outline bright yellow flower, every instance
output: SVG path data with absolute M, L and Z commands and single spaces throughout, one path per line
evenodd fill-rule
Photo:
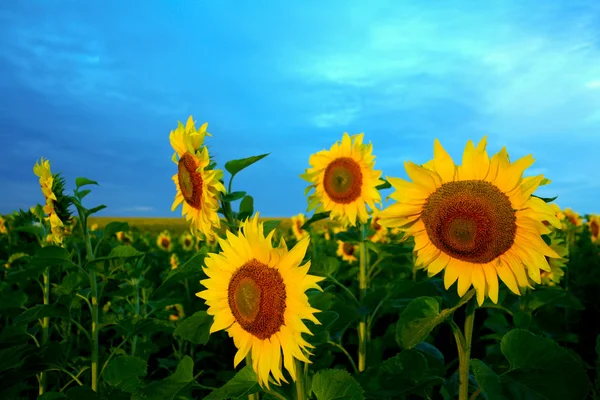
M 98 230 L 98 224 L 96 223 L 92 224 L 90 227 L 90 231 L 94 231 Z
M 570 208 L 566 208 L 565 210 L 564 208 L 564 215 L 567 220 L 573 225 L 576 227 L 580 226 L 583 224 L 583 220 L 581 216 Z
M 207 123 L 206 123 L 197 131 L 191 115 L 185 127 L 179 121 L 178 128 L 170 133 L 170 142 L 175 152 L 171 160 L 178 165 L 178 172 L 172 178 L 176 187 L 176 195 L 172 208 L 172 212 L 182 203 L 182 215 L 185 215 L 187 221 L 191 221 L 191 227 L 194 232 L 198 231 L 208 237 L 214 235 L 213 229 L 221 227 L 218 213 L 219 205 L 218 200 L 219 194 L 225 192 L 225 188 L 220 181 L 223 177 L 223 171 L 208 169 L 210 162 L 208 150 L 203 144 Z
M 116 233 L 116 237 L 118 241 L 123 243 L 126 244 L 130 244 L 133 242 L 133 238 L 132 237 L 129 233 L 121 231 L 117 232 Z
M 175 269 L 178 268 L 179 264 L 179 260 L 178 256 L 174 253 L 172 253 L 170 257 L 170 259 L 171 269 Z
M 363 145 L 363 133 L 351 136 L 345 132 L 341 142 L 337 142 L 328 150 L 323 150 L 311 155 L 309 162 L 310 166 L 301 177 L 312 184 L 304 191 L 307 195 L 314 187 L 314 193 L 309 196 L 308 212 L 314 209 L 318 212 L 331 211 L 331 219 L 339 219 L 344 226 L 356 224 L 357 217 L 360 222 L 365 223 L 369 217 L 366 205 L 373 209 L 376 203 L 381 203 L 381 196 L 376 187 L 384 182 L 380 180 L 381 172 L 374 170 L 375 158 L 372 154 L 372 144 Z
M 308 236 L 308 232 L 307 231 L 302 229 L 302 226 L 305 222 L 305 218 L 304 214 L 300 213 L 300 214 L 291 217 L 292 231 L 297 241 L 301 241 L 304 237 Z
M 0 217 L 0 234 L 7 234 L 7 230 L 4 218 L 1 215 Z
M 599 240 L 600 236 L 600 215 L 591 215 L 589 218 L 588 222 L 588 226 L 590 230 L 592 243 L 593 242 L 597 242 Z
M 49 216 L 45 219 L 50 222 L 52 234 L 51 239 L 56 244 L 61 244 L 63 240 L 65 229 L 63 222 L 58 216 L 54 207 L 54 203 L 57 199 L 55 194 L 52 190 L 54 178 L 51 172 L 49 160 L 45 160 L 42 156 L 41 161 L 37 161 L 33 169 L 34 173 L 39 177 L 39 182 L 46 201 L 46 203 L 42 210 Z
M 338 247 L 337 250 L 337 255 L 347 262 L 352 263 L 357 261 L 356 255 L 358 252 L 358 246 L 351 243 L 343 242 L 341 240 L 337 240 Z
M 282 373 L 282 360 L 292 379 L 296 379 L 295 359 L 308 363 L 309 348 L 313 347 L 302 338 L 302 333 L 311 333 L 302 320 L 307 319 L 319 325 L 313 313 L 320 312 L 311 307 L 305 292 L 310 289 L 321 290 L 317 283 L 324 278 L 309 275 L 310 261 L 301 265 L 311 238 L 307 237 L 298 242 L 289 252 L 283 238 L 277 248 L 272 247 L 273 230 L 265 238 L 263 224 L 259 222 L 258 215 L 243 222 L 237 235 L 228 231 L 226 240 L 218 239 L 223 251 L 219 254 L 209 253 L 206 259 L 204 271 L 209 278 L 200 282 L 207 290 L 195 294 L 204 300 L 209 307 L 207 312 L 215 317 L 210 333 L 225 329 L 238 349 L 234 362 L 234 368 L 250 353 L 252 358 L 252 366 L 261 385 L 268 387 L 270 375 L 279 384 L 286 381 Z
M 380 225 L 390 227 L 401 227 L 407 235 L 414 236 L 417 255 L 416 267 L 426 268 L 429 276 L 433 276 L 445 269 L 444 282 L 447 289 L 458 280 L 458 294 L 462 297 L 472 285 L 476 290 L 478 304 L 482 304 L 486 295 L 496 304 L 498 300 L 498 276 L 514 294 L 520 295 L 519 286 L 530 286 L 527 276 L 537 283 L 541 283 L 540 270 L 551 271 L 546 257 L 561 258 L 540 236 L 551 232 L 543 223 L 544 219 L 557 228 L 561 225 L 551 207 L 542 200 L 532 195 L 539 185 L 545 182 L 543 175 L 522 178 L 524 170 L 533 164 L 533 158 L 529 155 L 511 163 L 505 148 L 490 158 L 485 150 L 486 142 L 486 137 L 476 146 L 469 140 L 464 152 L 461 167 L 456 165 L 437 139 L 434 144 L 434 159 L 422 166 L 405 161 L 405 167 L 412 182 L 397 178 L 387 178 L 396 190 L 390 197 L 397 202 L 381 212 Z
M 157 237 L 156 243 L 159 249 L 170 252 L 172 249 L 172 242 L 170 233 L 166 230 L 162 231 Z

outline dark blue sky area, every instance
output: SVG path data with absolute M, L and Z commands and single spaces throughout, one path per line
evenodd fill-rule
M 41 156 L 51 159 L 53 172 L 64 172 L 71 188 L 77 175 L 100 181 L 88 204 L 107 204 L 106 216 L 179 216 L 181 211 L 169 212 L 176 191 L 170 178 L 176 171 L 168 138 L 170 131 L 192 114 L 199 124 L 209 121 L 209 145 L 221 169 L 227 160 L 265 153 L 272 154 L 236 177 L 235 190 L 244 190 L 255 196 L 255 208 L 266 216 L 289 216 L 306 210 L 305 183 L 298 176 L 308 165 L 308 156 L 340 139 L 343 132 L 365 132 L 365 140 L 373 142 L 378 166 L 384 175 L 406 177 L 403 161 L 424 163 L 433 156 L 433 139 L 437 137 L 459 163 L 466 140 L 488 136 L 490 154 L 505 145 L 513 159 L 532 153 L 537 160 L 528 174 L 544 174 L 554 182 L 537 193 L 546 196 L 558 195 L 557 204 L 584 212 L 600 212 L 598 168 L 600 143 L 600 2 L 546 2 L 492 1 L 480 6 L 472 2 L 444 2 L 430 8 L 418 7 L 419 2 L 381 1 L 258 1 L 37 1 L 2 1 L 0 5 L 0 214 L 44 202 L 32 166 Z

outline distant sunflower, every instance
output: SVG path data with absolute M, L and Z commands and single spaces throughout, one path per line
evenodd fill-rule
M 132 235 L 127 232 L 121 231 L 115 233 L 115 235 L 118 241 L 123 243 L 127 245 L 127 244 L 131 244 L 133 241 Z
M 71 215 L 68 209 L 72 202 L 71 198 L 64 195 L 65 185 L 64 179 L 58 174 L 52 174 L 49 160 L 46 160 L 42 157 L 40 161 L 36 161 L 33 170 L 34 174 L 39 177 L 39 181 L 46 203 L 43 208 L 45 214 L 47 215 L 46 220 L 49 221 L 52 234 L 50 240 L 56 244 L 61 244 L 66 233 L 65 223 L 71 219 Z
M 342 242 L 341 240 L 337 240 L 338 245 L 336 254 L 346 261 L 350 263 L 356 262 L 357 260 L 356 254 L 358 253 L 358 246 L 354 244 L 347 242 Z
M 169 320 L 172 321 L 176 321 L 184 317 L 185 315 L 182 304 L 176 304 L 172 305 L 166 306 L 165 310 L 170 311 Z
M 417 267 L 426 268 L 429 276 L 433 276 L 445 269 L 444 280 L 446 290 L 458 279 L 458 294 L 462 297 L 472 285 L 476 290 L 478 304 L 482 304 L 486 295 L 496 304 L 498 300 L 498 276 L 515 294 L 520 295 L 519 286 L 529 286 L 527 275 L 536 283 L 541 283 L 540 270 L 551 271 L 546 257 L 561 258 L 558 254 L 545 243 L 541 236 L 551 231 L 541 222 L 545 220 L 557 228 L 561 226 L 551 207 L 542 200 L 531 195 L 539 186 L 547 182 L 542 175 L 523 178 L 523 171 L 533 164 L 533 158 L 529 155 L 511 163 L 504 148 L 490 159 L 486 151 L 486 137 L 476 147 L 469 140 L 464 152 L 461 166 L 457 166 L 436 138 L 434 145 L 434 159 L 422 166 L 405 161 L 405 167 L 412 182 L 397 178 L 387 178 L 396 190 L 390 197 L 397 202 L 383 211 L 379 222 L 382 226 L 399 227 L 408 235 L 414 236 Z
M 161 232 L 157 237 L 156 243 L 159 249 L 170 252 L 172 249 L 172 243 L 171 236 L 169 232 L 170 231 L 164 230 L 166 231 Z
M 550 246 L 561 258 L 552 258 L 546 257 L 547 260 L 550 267 L 550 271 L 541 271 L 541 282 L 543 285 L 552 286 L 559 284 L 565 274 L 564 269 L 568 261 L 569 251 L 567 243 L 562 239 L 558 237 L 556 232 L 549 235 L 551 242 Z
M 588 226 L 591 234 L 591 238 L 592 242 L 596 242 L 599 240 L 600 236 L 600 215 L 591 215 L 588 220 Z
M 381 172 L 374 170 L 375 158 L 372 154 L 372 144 L 363 145 L 363 133 L 350 136 L 345 132 L 341 142 L 337 142 L 328 150 L 323 150 L 311 155 L 309 162 L 310 166 L 301 177 L 312 184 L 306 189 L 305 195 L 314 188 L 314 193 L 309 196 L 308 212 L 314 209 L 318 212 L 330 211 L 331 219 L 340 220 L 343 225 L 356 225 L 357 217 L 360 222 L 365 223 L 369 217 L 366 205 L 373 209 L 376 203 L 381 203 L 381 196 L 376 187 L 384 182 L 380 180 Z
M 171 269 L 175 269 L 178 268 L 179 264 L 179 260 L 178 256 L 174 253 L 172 253 L 170 257 L 170 261 Z
M 213 229 L 221 227 L 218 213 L 219 205 L 218 200 L 219 194 L 225 192 L 225 188 L 220 181 L 223 177 L 223 171 L 209 169 L 211 162 L 207 147 L 203 145 L 207 123 L 203 124 L 197 131 L 191 115 L 185 127 L 179 122 L 178 128 L 170 133 L 170 142 L 175 152 L 171 160 L 178 165 L 178 172 L 172 178 L 176 187 L 176 195 L 172 208 L 172 212 L 182 203 L 182 213 L 191 224 L 192 230 L 200 232 L 206 236 L 214 236 Z
M 195 294 L 204 300 L 209 307 L 207 313 L 215 317 L 210 333 L 225 329 L 238 349 L 234 359 L 234 368 L 250 353 L 252 357 L 252 366 L 261 385 L 267 387 L 271 375 L 277 383 L 287 382 L 282 373 L 282 360 L 292 379 L 296 381 L 295 359 L 308 363 L 309 348 L 313 347 L 302 338 L 302 333 L 311 333 L 301 320 L 305 319 L 320 324 L 313 314 L 320 311 L 311 307 L 305 292 L 311 288 L 321 290 L 317 283 L 324 278 L 308 275 L 310 261 L 301 266 L 310 240 L 307 236 L 288 251 L 284 239 L 276 249 L 272 247 L 273 230 L 265 238 L 263 225 L 257 215 L 253 218 L 242 222 L 238 235 L 227 231 L 227 239 L 218 239 L 223 251 L 219 254 L 209 253 L 206 259 L 204 271 L 209 278 L 200 282 L 207 290 Z
M 1 215 L 0 217 L 0 234 L 7 234 L 7 230 L 4 218 Z
M 574 211 L 570 208 L 566 208 L 563 212 L 565 217 L 573 226 L 578 227 L 582 225 L 583 223 L 582 217 L 576 212 Z
M 374 209 L 371 221 L 370 228 L 373 232 L 373 233 L 369 238 L 370 241 L 374 243 L 381 242 L 385 242 L 387 238 L 388 228 L 384 227 L 379 224 L 380 214 L 379 210 Z
M 301 241 L 304 237 L 308 236 L 308 232 L 306 230 L 302 229 L 302 226 L 305 222 L 305 218 L 304 214 L 300 213 L 300 214 L 291 217 L 292 231 L 297 241 Z
M 194 248 L 195 240 L 194 236 L 193 236 L 189 233 L 185 233 L 180 236 L 180 243 L 184 251 L 190 251 Z

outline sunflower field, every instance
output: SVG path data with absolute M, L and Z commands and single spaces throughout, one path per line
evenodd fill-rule
M 209 152 L 207 122 L 198 129 L 192 117 L 172 130 L 168 138 L 173 149 L 173 211 L 181 206 L 183 218 L 176 224 L 139 224 L 94 216 L 107 206 L 90 204 L 86 197 L 99 182 L 80 176 L 72 184 L 51 170 L 50 161 L 42 158 L 33 165 L 32 178 L 39 178 L 41 204 L 0 217 L 0 399 L 210 399 L 328 400 L 351 399 L 567 400 L 600 398 L 600 217 L 559 208 L 553 199 L 535 196 L 537 188 L 552 182 L 542 175 L 527 175 L 533 156 L 511 160 L 505 147 L 491 156 L 486 149 L 486 138 L 466 144 L 459 166 L 436 139 L 431 160 L 405 161 L 408 180 L 387 176 L 376 168 L 374 147 L 362 134 L 345 134 L 328 149 L 317 149 L 297 171 L 306 184 L 307 209 L 288 219 L 262 218 L 250 193 L 235 190 L 235 177 L 268 154 L 228 161 L 214 159 Z

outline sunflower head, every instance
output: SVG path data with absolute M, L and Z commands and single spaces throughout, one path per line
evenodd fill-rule
M 175 152 L 172 159 L 177 166 L 177 172 L 172 178 L 176 187 L 176 195 L 172 208 L 172 212 L 182 203 L 182 213 L 190 223 L 194 233 L 198 232 L 207 236 L 214 236 L 213 229 L 220 227 L 220 220 L 218 214 L 219 205 L 218 200 L 220 193 L 224 193 L 225 189 L 221 181 L 223 177 L 223 171 L 213 169 L 207 147 L 203 144 L 206 131 L 207 123 L 203 124 L 200 129 L 196 130 L 192 117 L 190 117 L 185 127 L 180 122 L 178 128 L 170 133 L 170 142 Z
M 185 232 L 187 233 L 182 234 L 179 239 L 181 245 L 184 251 L 191 251 L 194 247 L 195 243 L 195 239 L 193 235 L 189 233 Z
M 165 310 L 170 312 L 169 319 L 171 321 L 177 321 L 185 316 L 184 309 L 183 311 L 183 306 L 180 304 L 176 304 L 172 305 L 166 306 Z
M 308 236 L 308 232 L 306 230 L 302 229 L 302 227 L 305 222 L 305 218 L 304 214 L 300 213 L 300 214 L 291 217 L 291 225 L 293 234 L 298 242 L 304 238 L 304 237 Z
M 115 235 L 118 241 L 123 243 L 127 245 L 127 244 L 131 244 L 133 242 L 133 238 L 132 237 L 128 232 L 120 231 L 115 233 Z
M 7 234 L 7 230 L 4 218 L 1 215 L 0 217 L 0 234 Z
M 379 242 L 384 242 L 387 240 L 388 228 L 384 227 L 379 224 L 380 214 L 379 210 L 374 209 L 370 225 L 370 229 L 373 233 L 369 236 L 369 240 L 374 243 Z
M 172 253 L 170 257 L 170 261 L 171 269 L 175 269 L 178 268 L 179 264 L 179 260 L 178 256 L 174 253 Z
M 252 358 L 252 365 L 262 386 L 268 387 L 270 376 L 279 384 L 286 380 L 282 372 L 282 361 L 292 379 L 296 380 L 295 358 L 308 363 L 311 345 L 302 338 L 302 333 L 311 333 L 302 320 L 307 319 L 319 325 L 314 315 L 318 311 L 310 306 L 305 290 L 314 289 L 321 290 L 317 283 L 324 278 L 309 275 L 310 261 L 302 264 L 310 239 L 306 236 L 289 251 L 283 239 L 277 248 L 272 246 L 273 230 L 265 238 L 263 225 L 256 216 L 243 222 L 237 235 L 227 231 L 227 239 L 218 239 L 222 250 L 219 254 L 209 253 L 206 259 L 204 271 L 209 278 L 200 282 L 207 289 L 196 294 L 208 304 L 208 314 L 215 317 L 210 333 L 225 329 L 238 349 L 234 362 L 234 368 L 250 353 Z
M 164 251 L 170 252 L 172 249 L 172 242 L 170 233 L 168 230 L 164 230 L 157 236 L 156 243 L 158 248 Z
M 581 226 L 583 224 L 583 220 L 581 216 L 576 212 L 570 208 L 566 208 L 563 212 L 564 216 L 569 223 L 574 226 L 577 227 Z
M 590 231 L 591 237 L 592 242 L 598 242 L 600 238 L 600 215 L 590 215 L 588 219 L 588 226 Z
M 358 253 L 358 246 L 352 243 L 346 242 L 340 241 L 342 240 L 337 240 L 337 245 L 338 245 L 336 254 L 344 260 L 350 263 L 356 262 L 357 258 L 356 256 Z
M 363 144 L 363 134 L 351 135 L 344 133 L 342 140 L 337 142 L 328 150 L 322 150 L 311 156 L 309 160 L 310 167 L 300 176 L 310 183 L 306 191 L 307 195 L 313 188 L 315 192 L 308 197 L 308 211 L 315 209 L 318 212 L 331 211 L 330 218 L 338 220 L 345 226 L 350 225 L 355 226 L 357 220 L 364 223 L 369 219 L 367 204 L 371 209 L 375 208 L 375 204 L 381 202 L 381 196 L 376 187 L 384 182 L 380 179 L 381 171 L 374 170 L 375 158 L 372 154 L 372 144 Z
M 436 138 L 434 145 L 434 159 L 421 166 L 408 162 L 404 163 L 411 182 L 396 177 L 388 179 L 396 190 L 390 197 L 396 201 L 381 213 L 379 222 L 382 226 L 402 228 L 406 235 L 414 236 L 417 258 L 415 266 L 426 269 L 430 277 L 444 270 L 444 282 L 447 289 L 458 280 L 458 295 L 463 296 L 472 285 L 476 288 L 478 304 L 482 304 L 486 295 L 495 303 L 498 299 L 498 276 L 515 294 L 520 294 L 519 286 L 530 286 L 528 278 L 539 284 L 541 270 L 550 271 L 547 258 L 561 258 L 558 254 L 545 243 L 541 236 L 551 232 L 542 222 L 546 221 L 560 229 L 560 223 L 551 207 L 539 198 L 531 196 L 539 185 L 546 182 L 543 176 L 523 177 L 523 172 L 534 162 L 530 155 L 511 163 L 505 148 L 490 158 L 486 151 L 486 138 L 476 146 L 469 140 L 464 152 L 461 165 L 457 167 Z

